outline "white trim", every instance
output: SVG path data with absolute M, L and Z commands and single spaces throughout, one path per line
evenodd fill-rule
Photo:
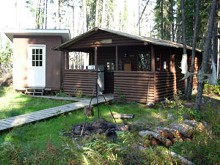
M 63 41 L 64 42 L 68 41 L 70 38 L 70 31 L 66 29 L 21 29 L 17 30 L 12 30 L 4 31 L 5 35 L 8 37 L 11 42 L 13 42 L 13 39 L 15 35 L 19 35 L 34 36 L 61 36 Z
M 46 51 L 46 45 L 44 44 L 28 44 L 27 48 L 28 58 L 28 78 L 27 76 L 28 83 L 28 87 L 41 87 L 46 87 L 46 54 L 47 56 Z M 42 73 L 39 74 L 43 74 L 41 78 L 43 78 L 40 80 L 44 80 L 43 81 L 41 85 L 35 85 L 33 86 L 32 84 L 32 80 L 30 78 L 31 70 L 29 69 L 34 69 L 30 67 L 32 67 L 32 54 L 29 52 L 34 48 L 42 48 L 44 52 L 43 53 L 43 57 L 42 61 L 43 61 L 41 69 L 43 69 Z

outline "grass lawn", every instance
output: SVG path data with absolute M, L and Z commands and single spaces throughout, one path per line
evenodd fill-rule
M 82 109 L 71 113 L 64 114 L 60 116 L 39 122 L 18 127 L 8 131 L 0 132 L 0 164 L 86 164 L 139 164 L 178 164 L 177 161 L 164 152 L 168 149 L 162 146 L 154 147 L 150 146 L 141 151 L 135 144 L 143 143 L 144 139 L 140 139 L 135 129 L 119 134 L 116 142 L 110 141 L 103 136 L 99 135 L 94 135 L 89 137 L 81 138 L 80 137 L 72 139 L 63 136 L 63 132 L 70 130 L 73 125 L 83 123 L 85 118 Z M 175 143 L 169 150 L 176 152 L 196 164 L 220 164 L 220 117 L 219 100 L 211 100 L 208 98 L 202 110 L 198 112 L 189 108 L 178 105 L 184 105 L 182 101 L 178 100 L 171 102 L 167 105 L 157 104 L 155 108 L 148 108 L 144 105 L 136 103 L 120 104 L 112 104 L 110 107 L 113 112 L 124 113 L 130 113 L 135 115 L 134 119 L 129 119 L 125 121 L 131 124 L 140 126 L 146 129 L 148 128 L 153 129 L 158 126 L 166 126 L 173 122 L 182 122 L 183 118 L 194 119 L 198 121 L 204 121 L 208 123 L 207 130 L 200 134 L 195 134 L 192 141 Z M 108 109 L 106 105 L 99 105 L 101 116 L 107 120 L 112 121 Z M 95 106 L 95 117 L 89 118 L 88 122 L 97 120 L 97 109 Z M 122 123 L 122 120 L 117 120 L 118 123 Z
M 77 124 L 84 122 L 84 116 L 82 110 L 78 110 L 52 119 L 39 122 L 33 124 L 29 124 L 24 126 L 15 128 L 7 132 L 1 133 L 0 138 L 0 144 L 3 144 L 2 147 L 7 148 L 4 152 L 0 152 L 0 162 L 5 164 L 9 159 L 23 162 L 25 157 L 28 163 L 32 163 L 37 162 L 41 164 L 53 162 L 56 164 L 68 164 L 68 160 L 73 162 L 77 160 L 72 159 L 73 155 L 69 150 L 65 150 L 65 145 L 69 146 L 68 141 L 63 135 L 62 137 L 62 132 L 70 129 L 72 125 Z M 111 106 L 112 112 L 125 113 L 132 113 L 136 115 L 135 119 L 128 120 L 131 122 L 137 122 L 151 126 L 168 122 L 165 117 L 166 112 L 147 108 L 140 104 L 133 103 L 124 105 L 116 104 Z M 100 116 L 108 120 L 113 121 L 106 106 L 104 105 L 100 105 Z M 95 117 L 88 120 L 88 121 L 92 121 L 97 119 L 97 110 L 95 107 Z M 122 122 L 121 120 L 117 120 L 118 123 Z M 9 154 L 6 152 L 11 152 L 11 155 Z M 4 154 L 8 154 L 7 156 Z
M 28 113 L 44 109 L 58 106 L 66 104 L 71 103 L 71 101 L 59 101 L 50 99 L 36 98 L 29 96 L 23 94 L 15 91 L 10 87 L 0 87 L 0 119 L 4 119 L 10 117 Z

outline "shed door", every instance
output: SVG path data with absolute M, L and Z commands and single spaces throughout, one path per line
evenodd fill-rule
M 45 59 L 46 53 L 46 46 L 44 45 L 29 45 L 28 50 L 28 87 L 45 87 L 46 85 L 46 57 Z

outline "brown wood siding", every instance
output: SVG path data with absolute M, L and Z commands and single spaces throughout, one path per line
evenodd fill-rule
M 140 71 L 134 72 L 130 71 L 117 71 L 115 72 L 114 73 L 114 89 L 115 99 L 119 99 L 120 97 L 120 93 L 124 95 L 127 101 L 133 101 L 145 103 L 150 102 L 154 102 L 154 74 L 151 72 L 144 72 Z
M 106 44 L 102 44 L 102 46 L 110 46 L 123 45 L 139 45 L 144 43 L 140 41 L 139 41 L 129 38 L 114 34 L 108 32 L 100 31 L 94 34 L 95 35 L 89 36 L 87 37 L 82 40 L 79 41 L 73 45 L 68 48 L 72 49 L 83 48 L 87 48 L 95 46 L 95 42 L 99 42 L 104 39 L 112 39 L 112 43 Z M 101 45 L 96 44 L 96 46 L 101 46 Z
M 115 99 L 119 99 L 120 97 L 120 93 L 124 95 L 127 101 L 134 101 L 143 103 L 159 101 L 163 100 L 166 98 L 172 98 L 175 92 L 176 84 L 175 80 L 174 73 L 168 72 L 156 72 L 155 75 L 155 79 L 154 77 L 154 73 L 152 72 L 121 72 L 119 71 L 114 73 L 114 89 Z
M 77 90 L 82 92 L 83 94 L 84 95 L 91 96 L 93 93 L 94 88 L 95 90 L 96 80 L 96 74 L 97 73 L 86 70 L 64 70 L 64 82 L 63 86 L 64 92 L 70 95 L 74 96 L 76 91 Z
M 176 86 L 175 77 L 174 73 L 168 72 L 156 72 L 155 75 L 155 101 L 160 101 L 165 99 L 166 98 L 172 98 L 175 92 Z
M 15 89 L 25 88 L 29 86 L 27 81 L 28 77 L 28 54 L 27 49 L 29 44 L 41 44 L 46 45 L 46 86 L 47 88 L 51 88 L 53 90 L 60 90 L 61 87 L 63 74 L 62 71 L 64 67 L 63 63 L 64 61 L 64 56 L 61 56 L 62 52 L 54 51 L 51 49 L 58 45 L 62 43 L 62 38 L 58 36 L 30 36 L 16 35 L 13 40 L 14 46 L 14 57 L 13 55 L 14 61 L 14 69 L 13 67 L 14 72 L 13 83 Z

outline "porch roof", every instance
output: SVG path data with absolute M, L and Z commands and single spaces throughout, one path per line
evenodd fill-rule
M 145 45 L 151 44 L 165 47 L 182 48 L 183 48 L 183 44 L 178 43 L 166 40 L 157 39 L 149 37 L 140 36 L 134 35 L 127 33 L 124 32 L 107 29 L 95 27 L 95 28 L 92 29 L 80 35 L 75 37 L 68 41 L 54 48 L 54 50 L 63 51 L 68 51 L 66 52 L 75 51 L 86 47 L 82 46 L 83 47 L 78 46 L 77 48 L 73 46 L 82 41 L 88 37 L 90 37 L 95 34 L 99 32 L 104 32 L 130 39 L 134 40 L 138 43 L 142 43 L 140 44 Z M 92 44 L 88 47 L 86 48 L 91 48 L 95 46 L 95 44 L 99 43 L 101 46 L 110 46 L 111 43 L 112 45 L 112 41 L 107 38 L 102 38 L 102 39 L 97 41 L 97 42 Z M 192 47 L 188 46 L 187 45 L 187 49 L 192 49 Z M 201 50 L 197 49 L 197 51 L 201 52 Z M 125 43 L 122 44 L 125 45 Z M 120 45 L 121 44 L 117 45 L 120 46 Z

